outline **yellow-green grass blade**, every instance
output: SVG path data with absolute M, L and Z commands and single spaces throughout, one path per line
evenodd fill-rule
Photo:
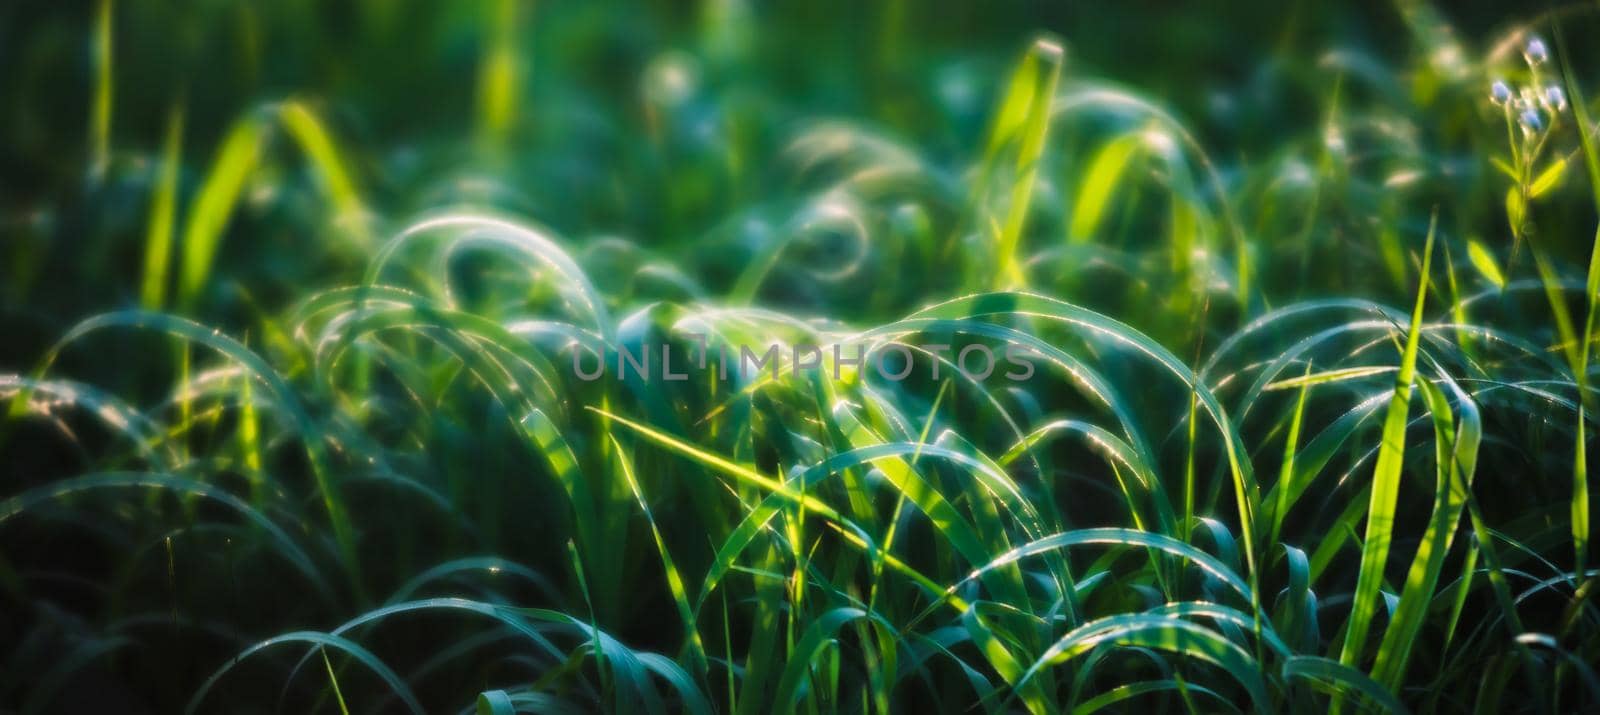
M 521 100 L 522 69 L 518 55 L 520 0 L 489 0 L 493 6 L 493 12 L 487 14 L 486 31 L 488 35 L 478 73 L 477 115 L 480 135 L 491 146 L 503 143 L 516 118 Z
M 771 493 L 768 502 L 750 513 L 719 550 L 716 562 L 723 567 L 708 574 L 706 584 L 699 595 L 695 613 L 700 611 L 718 579 L 755 535 L 778 510 L 780 505 L 804 503 L 807 511 L 823 516 L 835 524 L 837 531 L 856 547 L 868 551 L 873 558 L 881 558 L 887 566 L 909 578 L 930 593 L 937 594 L 943 590 L 940 585 L 893 556 L 879 551 L 877 546 L 862 533 L 860 529 L 825 502 L 790 485 L 764 476 L 751 467 L 738 463 L 648 426 L 592 406 L 586 406 L 588 410 L 601 414 L 663 448 L 743 482 L 757 486 Z M 964 608 L 964 602 L 957 597 L 948 601 L 953 608 Z
M 213 262 L 225 234 L 229 219 L 239 201 L 247 180 L 258 164 L 267 127 L 253 112 L 236 121 L 227 134 L 190 208 L 181 243 L 182 262 L 178 293 L 179 306 L 187 310 L 193 309 L 209 277 Z
M 669 589 L 684 626 L 684 635 L 691 664 L 699 678 L 705 680 L 710 676 L 703 643 L 700 635 L 694 610 L 689 601 L 687 589 L 662 535 L 654 515 L 639 485 L 633 470 L 632 458 L 615 438 L 611 436 L 610 440 L 619 470 L 626 481 L 648 523 L 660 557 Z
M 1299 438 L 1304 416 L 1307 399 L 1312 383 L 1302 381 L 1285 439 L 1285 445 L 1278 483 L 1274 486 L 1277 496 L 1270 516 L 1271 522 L 1268 544 L 1278 544 L 1282 524 L 1290 503 L 1289 496 L 1293 490 L 1295 471 L 1295 459 L 1299 446 Z M 1311 365 L 1308 361 L 1303 378 L 1311 377 Z
M 1497 289 L 1504 289 L 1507 281 L 1495 258 L 1490 252 L 1480 241 L 1473 239 L 1468 241 L 1468 257 L 1469 261 L 1482 277 Z
M 1072 217 L 1069 225 L 1068 240 L 1075 243 L 1087 242 L 1093 239 L 1118 185 L 1142 144 L 1142 134 L 1130 133 L 1115 138 L 1105 144 L 1095 155 L 1081 179 L 1081 184 L 1072 207 Z
M 1416 300 L 1411 315 L 1393 395 L 1389 403 L 1383 426 L 1377 461 L 1374 468 L 1359 575 L 1352 599 L 1351 613 L 1339 660 L 1343 665 L 1355 667 L 1361 663 L 1371 621 L 1379 604 L 1383 575 L 1392 538 L 1395 511 L 1405 452 L 1405 435 L 1428 284 L 1437 218 L 1435 214 L 1426 240 Z
M 1465 507 L 1466 491 L 1471 488 L 1476 469 L 1478 448 L 1482 438 L 1482 421 L 1477 408 L 1469 396 L 1450 383 L 1459 405 L 1459 420 L 1452 419 L 1450 403 L 1444 392 L 1425 378 L 1418 382 L 1434 420 L 1435 430 L 1437 484 L 1432 514 L 1407 575 L 1399 603 L 1381 642 L 1373 669 L 1373 677 L 1391 692 L 1399 691 L 1409 658 L 1428 611 L 1435 598 L 1437 584 Z
M 183 107 L 179 105 L 170 110 L 155 195 L 151 206 L 146 236 L 146 250 L 143 280 L 141 286 L 141 306 L 148 310 L 160 310 L 163 306 L 166 295 L 177 206 L 178 180 L 181 168 L 181 157 L 183 126 Z
M 304 101 L 290 100 L 279 106 L 279 118 L 288 135 L 297 143 L 314 169 L 333 208 L 336 223 L 347 230 L 359 245 L 365 247 L 371 240 L 366 224 L 366 212 L 358 189 L 351 175 L 348 161 L 324 123 Z
M 1594 339 L 1597 319 L 1600 315 L 1600 222 L 1597 223 L 1585 285 L 1586 312 L 1574 375 L 1579 395 L 1579 409 L 1576 423 L 1573 483 L 1570 511 L 1571 529 L 1575 554 L 1574 575 L 1581 579 L 1586 567 L 1590 529 L 1590 511 L 1586 453 L 1587 425 L 1585 418 L 1592 401 L 1588 386 L 1588 366 Z M 1600 214 L 1600 150 L 1593 135 L 1595 125 L 1589 115 L 1587 104 L 1568 61 L 1564 39 L 1558 32 L 1557 39 L 1561 42 L 1563 74 L 1574 117 L 1579 129 L 1578 133 L 1595 208 Z
M 318 646 L 317 650 L 321 657 L 331 685 L 334 696 L 340 711 L 341 715 L 349 715 L 349 709 L 346 703 L 331 661 L 327 658 L 326 648 Z
M 115 0 L 98 0 L 96 4 L 93 36 L 91 50 L 94 67 L 94 87 L 90 112 L 90 143 L 91 171 L 95 177 L 103 176 L 110 163 L 110 138 L 114 97 L 114 46 Z
M 1398 371 L 1396 366 L 1362 366 L 1343 368 L 1315 373 L 1310 373 L 1308 364 L 1308 371 L 1299 377 L 1280 380 L 1267 384 L 1263 389 L 1267 391 L 1283 390 L 1299 388 L 1303 391 L 1311 386 L 1355 380 L 1378 374 Z
M 1017 254 L 1032 198 L 1039 161 L 1044 152 L 1054 98 L 1065 61 L 1065 49 L 1057 39 L 1042 39 L 1035 41 L 1013 79 L 989 145 L 991 156 L 1005 145 L 1016 142 L 1015 175 L 1012 180 L 1005 219 L 996 238 L 996 273 L 991 283 L 997 288 L 1021 287 L 1025 281 Z

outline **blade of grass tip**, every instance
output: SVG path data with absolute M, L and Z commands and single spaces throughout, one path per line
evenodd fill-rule
M 96 11 L 92 51 L 95 69 L 95 85 L 91 109 L 90 131 L 91 153 L 91 170 L 95 178 L 103 176 L 109 165 L 110 143 L 110 132 L 114 95 L 114 34 L 115 0 L 99 0 Z
M 998 290 L 1025 285 L 1020 262 L 1016 256 L 1029 208 L 1038 167 L 1045 146 L 1051 112 L 1051 107 L 1064 65 L 1065 50 L 1060 41 L 1053 38 L 1040 38 L 1034 42 L 1023 64 L 1034 64 L 1034 71 L 1020 74 L 1013 80 L 1043 78 L 1033 86 L 1024 111 L 1026 118 L 1016 129 L 1020 132 L 1015 168 L 1016 172 L 1010 192 L 1006 218 L 998 237 L 997 257 L 999 262 L 993 284 Z M 1012 105 L 1015 89 L 1006 104 Z
M 344 157 L 326 126 L 314 112 L 302 101 L 290 100 L 279 107 L 279 117 L 288 134 L 294 139 L 316 171 L 334 211 L 335 220 L 340 226 L 349 230 L 353 238 L 363 247 L 369 247 L 372 239 L 365 224 L 365 209 Z
M 1585 572 L 1590 521 L 1586 458 L 1586 411 L 1592 399 L 1588 389 L 1587 365 L 1589 360 L 1600 299 L 1600 223 L 1597 223 L 1595 239 L 1592 245 L 1585 290 L 1586 308 L 1582 343 L 1578 350 L 1578 362 L 1574 371 L 1579 397 L 1579 409 L 1576 423 L 1573 486 L 1571 505 L 1571 528 L 1575 551 L 1574 576 L 1580 580 Z M 1591 134 L 1593 124 L 1588 113 L 1587 105 L 1570 65 L 1559 23 L 1555 29 L 1562 71 L 1576 122 L 1585 164 L 1589 174 L 1592 198 L 1596 208 L 1600 213 L 1600 153 Z
M 511 696 L 505 690 L 493 690 L 480 693 L 475 706 L 475 712 L 479 715 L 516 715 L 516 708 Z
M 231 214 L 241 195 L 246 181 L 258 162 L 265 127 L 259 119 L 251 114 L 238 120 L 228 133 L 191 207 L 183 235 L 182 250 L 183 259 L 179 287 L 179 304 L 184 310 L 192 309 L 205 283 Z
M 177 192 L 181 155 L 184 114 L 183 106 L 179 103 L 170 110 L 155 196 L 151 207 L 146 236 L 145 272 L 141 288 L 141 305 L 148 310 L 159 310 L 165 301 L 177 202 Z
M 1370 623 L 1378 607 L 1385 565 L 1391 541 L 1394 515 L 1404 457 L 1406 428 L 1420 335 L 1437 220 L 1435 210 L 1426 240 L 1418 289 L 1394 390 L 1385 418 L 1377 461 L 1374 469 L 1361 562 L 1356 589 L 1352 597 L 1352 609 L 1340 658 L 1342 664 L 1354 667 L 1361 661 Z
M 1504 290 L 1507 281 L 1495 258 L 1482 243 L 1474 239 L 1469 239 L 1467 249 L 1468 260 L 1484 279 L 1488 281 L 1497 289 Z

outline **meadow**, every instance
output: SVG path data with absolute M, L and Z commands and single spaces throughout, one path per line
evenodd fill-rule
M 1600 710 L 1600 622 L 1589 483 L 1600 248 L 1599 5 L 1476 6 L 1408 0 L 1366 5 L 1246 2 L 1226 9 L 1148 4 L 745 2 L 148 2 L 86 0 L 0 7 L 0 588 L 0 712 L 202 713 L 1329 712 L 1572 712 Z M 772 358 L 739 370 L 746 351 Z

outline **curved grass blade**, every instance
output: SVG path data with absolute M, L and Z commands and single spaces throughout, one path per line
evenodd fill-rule
M 1341 696 L 1358 693 L 1388 712 L 1400 714 L 1410 712 L 1388 690 L 1361 672 L 1330 659 L 1317 656 L 1298 655 L 1287 658 L 1281 668 L 1285 679 L 1299 678 L 1321 683 Z
M 185 712 L 191 714 L 197 712 L 210 690 L 229 672 L 242 661 L 270 647 L 288 643 L 307 643 L 317 647 L 318 652 L 330 647 L 341 651 L 353 657 L 379 676 L 410 712 L 420 715 L 425 712 L 411 690 L 397 674 L 368 650 L 353 642 L 337 635 L 311 631 L 298 631 L 273 637 L 245 649 L 212 674 L 191 697 Z

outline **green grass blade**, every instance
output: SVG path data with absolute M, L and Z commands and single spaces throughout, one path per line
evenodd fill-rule
M 1437 220 L 1435 215 L 1427 236 L 1416 299 L 1411 315 L 1394 390 L 1385 418 L 1378 457 L 1374 470 L 1359 574 L 1339 662 L 1347 666 L 1358 666 L 1361 662 L 1370 624 L 1378 606 L 1384 570 L 1392 537 L 1395 509 L 1405 451 L 1405 435 L 1431 264 L 1432 251 Z
M 1459 404 L 1459 423 L 1451 417 L 1449 401 L 1442 390 L 1423 377 L 1419 383 L 1435 424 L 1437 486 L 1433 511 L 1406 578 L 1400 601 L 1381 642 L 1373 670 L 1373 677 L 1391 691 L 1398 691 L 1417 636 L 1436 595 L 1435 590 L 1465 507 L 1466 491 L 1471 488 L 1477 464 L 1478 449 L 1482 439 L 1482 421 L 1475 404 L 1453 384 Z
M 90 129 L 90 142 L 91 172 L 95 177 L 103 176 L 110 164 L 110 138 L 114 97 L 114 46 L 115 0 L 98 0 L 95 11 L 94 32 L 91 49 L 94 66 L 94 88 L 91 102 Z
M 517 52 L 519 43 L 519 16 L 522 3 L 517 0 L 493 0 L 493 12 L 485 28 L 489 36 L 485 44 L 478 75 L 478 123 L 481 136 L 490 145 L 502 144 L 515 121 L 521 100 L 521 69 Z
M 1281 667 L 1284 679 L 1301 679 L 1316 682 L 1324 685 L 1340 696 L 1359 694 L 1380 706 L 1386 712 L 1400 714 L 1409 712 L 1399 700 L 1381 685 L 1363 673 L 1331 659 L 1316 656 L 1298 655 L 1287 659 Z
M 350 655 L 380 677 L 410 712 L 420 714 L 425 712 L 411 690 L 397 674 L 367 649 L 339 635 L 308 631 L 297 631 L 273 637 L 256 644 L 238 654 L 211 675 L 192 696 L 184 712 L 191 714 L 197 712 L 210 692 L 225 675 L 241 662 L 262 651 L 282 644 L 305 643 L 317 646 L 317 652 L 330 647 Z
M 359 245 L 365 247 L 371 240 L 365 224 L 366 210 L 350 171 L 348 162 L 324 123 L 304 101 L 292 100 L 284 103 L 278 108 L 280 120 L 286 132 L 299 146 L 314 169 L 333 208 L 335 221 L 348 229 Z
M 160 310 L 163 306 L 167 288 L 177 204 L 178 180 L 180 171 L 183 128 L 183 108 L 176 105 L 169 114 L 166 137 L 162 155 L 155 196 L 151 208 L 146 237 L 145 271 L 141 287 L 141 306 L 148 310 Z
M 1126 172 L 1142 143 L 1142 136 L 1136 132 L 1117 137 L 1104 145 L 1094 157 L 1081 180 L 1081 185 L 1072 206 L 1072 218 L 1069 225 L 1068 240 L 1075 243 L 1089 242 L 1093 239 L 1121 178 Z
M 1597 222 L 1585 284 L 1586 312 L 1574 375 L 1580 403 L 1576 425 L 1573 482 L 1570 511 L 1571 529 L 1574 546 L 1574 574 L 1578 579 L 1585 572 L 1591 523 L 1587 471 L 1586 442 L 1587 425 L 1585 418 L 1593 400 L 1588 389 L 1588 366 L 1595 336 L 1596 322 L 1600 315 L 1600 222 Z M 1567 91 L 1577 125 L 1582 152 L 1590 181 L 1591 194 L 1596 211 L 1600 214 L 1600 152 L 1593 135 L 1595 126 L 1589 115 L 1586 101 L 1568 62 L 1564 39 L 1558 32 L 1557 38 L 1562 47 L 1561 58 Z
M 1269 709 L 1266 685 L 1260 665 L 1250 654 L 1215 631 L 1175 617 L 1145 614 L 1125 614 L 1102 618 L 1085 624 L 1061 637 L 1029 668 L 1022 682 L 1028 681 L 1043 670 L 1107 645 L 1150 648 L 1193 658 L 1220 667 L 1244 687 L 1255 707 L 1261 710 Z
M 229 219 L 243 192 L 246 182 L 258 163 L 266 128 L 259 118 L 252 114 L 239 119 L 227 134 L 190 208 L 182 239 L 181 251 L 183 258 L 178 293 L 179 305 L 187 309 L 193 309 L 209 277 L 213 261 L 223 239 Z
M 1023 62 L 1022 68 L 1015 74 L 990 143 L 990 152 L 997 151 L 1000 145 L 1016 141 L 1015 175 L 1010 191 L 1005 220 L 996 237 L 997 271 L 992 281 L 995 288 L 1019 287 L 1025 283 L 1017 253 L 1031 202 L 1040 159 L 1044 152 L 1053 102 L 1065 62 L 1065 50 L 1057 39 L 1039 39 L 1033 44 Z
M 1295 473 L 1295 458 L 1299 445 L 1299 438 L 1307 400 L 1312 383 L 1308 381 L 1301 384 L 1285 440 L 1284 456 L 1281 465 L 1279 480 L 1273 489 L 1278 493 L 1271 516 L 1271 522 L 1268 543 L 1277 545 L 1282 524 L 1288 510 L 1290 494 L 1293 490 Z M 1311 365 L 1308 361 L 1303 379 L 1311 377 Z
M 690 603 L 684 582 L 671 556 L 656 520 L 633 472 L 632 459 L 613 436 L 611 441 L 618 466 L 648 523 L 661 559 L 669 590 L 683 622 L 684 634 L 691 663 L 697 676 L 703 680 L 709 678 L 709 670 L 693 607 Z

